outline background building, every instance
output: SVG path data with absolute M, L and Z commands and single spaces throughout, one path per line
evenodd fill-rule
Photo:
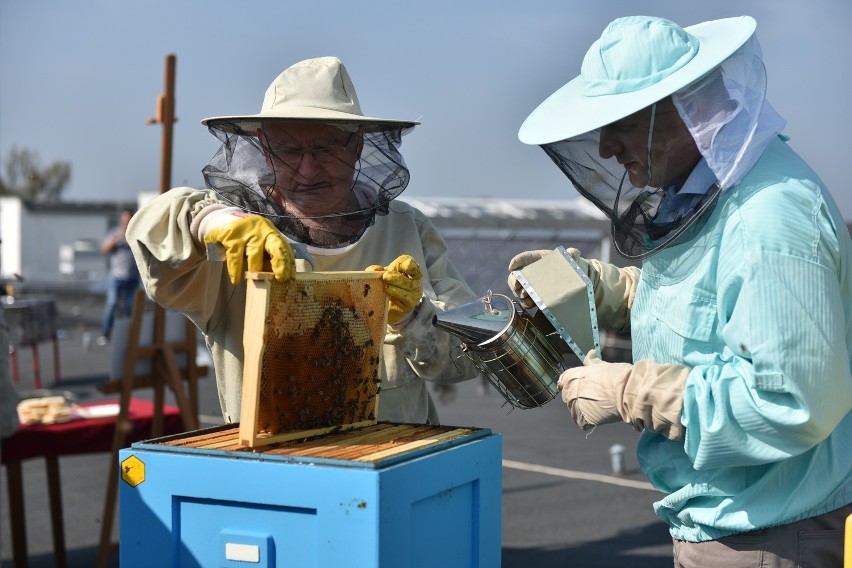
M 484 296 L 488 291 L 510 295 L 506 282 L 508 261 L 516 254 L 528 250 L 553 249 L 560 245 L 577 247 L 585 256 L 624 265 L 628 263 L 614 251 L 609 234 L 609 223 L 593 206 L 581 199 L 551 201 L 472 198 L 408 199 L 404 200 L 420 209 L 434 221 L 447 243 L 451 259 L 476 294 Z M 121 210 L 126 207 L 137 208 L 157 194 L 141 193 L 137 203 L 67 203 L 37 204 L 6 197 L 0 199 L 0 279 L 10 284 L 15 297 L 55 295 L 60 311 L 67 305 L 75 306 L 74 312 L 102 304 L 107 276 L 107 257 L 100 252 L 100 244 L 110 227 L 115 226 Z M 629 358 L 630 343 L 626 338 L 610 333 L 601 333 L 601 345 L 610 361 Z M 75 314 L 58 313 L 60 322 L 75 318 Z
M 37 203 L 27 202 L 15 197 L 1 197 L 0 202 L 0 279 L 11 284 L 14 289 L 24 293 L 53 291 L 58 292 L 103 292 L 108 268 L 107 257 L 100 252 L 100 245 L 110 227 L 116 226 L 121 208 L 136 206 L 131 203 Z

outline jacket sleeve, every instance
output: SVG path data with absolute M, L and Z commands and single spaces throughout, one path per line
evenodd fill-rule
M 232 290 L 223 262 L 207 262 L 206 249 L 194 233 L 199 221 L 207 212 L 223 207 L 212 190 L 198 190 L 181 186 L 158 196 L 141 208 L 132 218 L 127 229 L 127 240 L 133 252 L 146 294 L 165 308 L 184 312 L 202 331 L 214 313 L 217 298 L 223 290 Z
M 473 301 L 476 297 L 450 260 L 446 244 L 433 223 L 424 217 L 418 219 L 418 228 L 423 254 L 426 262 L 425 271 L 428 276 L 428 285 L 424 281 L 424 295 L 414 317 L 398 330 L 390 327 L 384 343 L 395 348 L 385 351 L 386 355 L 404 358 L 407 364 L 420 379 L 446 384 L 458 382 L 473 378 L 477 375 L 477 371 L 468 357 L 460 349 L 461 340 L 451 334 L 435 327 L 431 322 L 436 313 Z
M 806 200 L 807 189 L 781 194 L 789 199 L 770 202 L 757 198 L 732 215 L 721 249 L 717 278 L 719 326 L 724 345 L 718 364 L 695 367 L 690 374 L 684 394 L 683 424 L 686 428 L 686 450 L 697 469 L 764 464 L 806 452 L 827 437 L 852 408 L 852 380 L 848 342 L 849 299 L 843 274 L 849 271 L 849 241 L 845 226 L 838 227 L 820 199 Z M 800 200 L 799 213 L 791 214 L 791 200 Z

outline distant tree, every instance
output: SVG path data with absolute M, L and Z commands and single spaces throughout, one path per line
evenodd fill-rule
M 68 162 L 56 161 L 43 168 L 40 164 L 37 152 L 12 146 L 0 177 L 0 195 L 9 196 L 16 196 L 28 201 L 41 202 L 58 202 L 71 176 L 71 167 Z

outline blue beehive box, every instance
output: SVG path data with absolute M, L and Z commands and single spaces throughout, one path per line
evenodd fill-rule
M 380 423 L 348 432 L 251 449 L 239 447 L 238 426 L 230 425 L 137 443 L 120 453 L 120 555 L 122 568 L 187 567 L 373 567 L 414 568 L 491 567 L 500 566 L 501 464 L 501 437 L 485 429 Z

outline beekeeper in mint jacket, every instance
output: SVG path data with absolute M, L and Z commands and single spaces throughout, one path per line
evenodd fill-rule
M 664 495 L 654 506 L 674 538 L 675 567 L 841 566 L 844 521 L 852 510 L 852 377 L 849 360 L 852 343 L 852 242 L 842 216 L 817 174 L 797 155 L 782 132 L 785 122 L 766 100 L 766 77 L 753 19 L 745 16 L 681 27 L 665 19 L 636 16 L 614 20 L 586 53 L 579 75 L 549 97 L 522 123 L 520 141 L 541 146 L 577 189 L 611 219 L 613 241 L 621 253 L 642 267 L 619 269 L 572 252 L 594 282 L 598 318 L 602 327 L 631 332 L 634 363 L 607 363 L 590 353 L 582 366 L 564 372 L 559 381 L 563 399 L 576 423 L 584 429 L 624 421 L 641 430 L 637 454 L 643 472 Z M 543 251 L 529 251 L 511 259 L 510 271 L 539 259 Z

